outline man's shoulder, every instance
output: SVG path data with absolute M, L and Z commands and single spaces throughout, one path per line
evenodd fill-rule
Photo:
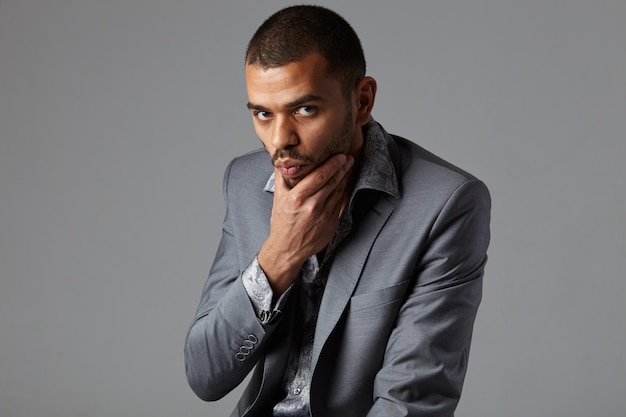
M 433 153 L 414 142 L 396 135 L 390 134 L 390 152 L 396 166 L 398 175 L 405 187 L 412 185 L 440 187 L 455 187 L 465 182 L 477 179 L 474 175 L 443 158 Z
M 456 195 L 456 201 L 460 201 L 466 205 L 466 209 L 473 208 L 487 214 L 490 203 L 490 195 L 489 191 L 483 182 L 475 176 L 411 141 L 395 135 L 389 135 L 390 142 L 389 146 L 398 176 L 401 197 L 395 203 L 398 214 L 402 217 L 402 213 L 408 216 L 415 216 L 417 212 L 424 218 L 436 218 L 447 203 Z
M 476 204 L 486 203 L 490 200 L 489 191 L 483 182 L 474 175 L 412 141 L 396 135 L 388 134 L 387 139 L 387 144 L 397 174 L 401 197 L 397 204 L 412 209 L 419 206 L 422 211 L 427 211 L 427 207 L 431 207 L 435 212 L 441 208 L 449 198 L 458 191 L 471 194 Z
M 235 157 L 231 162 L 231 164 L 251 164 L 255 165 L 258 164 L 267 165 L 271 165 L 271 159 L 268 154 L 264 149 L 259 148 Z
M 376 146 L 380 146 L 384 143 L 400 181 L 424 181 L 431 184 L 437 184 L 441 182 L 462 182 L 476 178 L 471 174 L 421 146 L 415 141 L 389 132 L 379 123 L 371 119 L 368 126 L 369 131 L 375 139 Z
M 255 184 L 261 184 L 260 187 L 263 187 L 273 171 L 270 156 L 262 149 L 258 149 L 239 156 L 233 159 L 227 167 L 225 175 L 228 182 L 233 182 L 237 183 L 242 182 L 250 185 Z

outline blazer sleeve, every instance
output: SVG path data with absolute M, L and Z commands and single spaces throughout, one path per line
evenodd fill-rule
M 383 366 L 376 375 L 374 386 L 374 403 L 367 416 L 393 416 L 452 417 L 459 400 L 467 366 L 474 319 L 481 300 L 483 272 L 487 258 L 486 253 L 489 241 L 490 201 L 489 192 L 483 183 L 475 179 L 470 179 L 459 186 L 450 196 L 434 221 L 415 271 L 414 284 L 399 312 L 385 351 Z
M 187 334 L 184 351 L 186 374 L 188 382 L 193 391 L 203 400 L 210 401 L 219 399 L 238 386 L 259 360 L 263 353 L 263 347 L 269 336 L 275 328 L 276 324 L 261 324 L 242 282 L 241 271 L 232 223 L 232 212 L 229 208 L 228 184 L 229 175 L 233 162 L 228 166 L 224 179 L 224 192 L 227 208 L 221 238 L 215 258 L 202 294 L 195 318 Z

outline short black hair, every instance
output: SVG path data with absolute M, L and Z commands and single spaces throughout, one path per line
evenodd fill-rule
M 356 33 L 347 21 L 335 12 L 321 6 L 307 5 L 299 5 L 285 8 L 270 16 L 257 30 L 250 41 L 246 53 L 246 65 L 258 65 L 263 68 L 273 68 L 280 67 L 299 60 L 312 53 L 318 53 L 327 60 L 330 74 L 338 76 L 344 90 L 349 91 L 365 76 L 366 64 L 361 43 Z

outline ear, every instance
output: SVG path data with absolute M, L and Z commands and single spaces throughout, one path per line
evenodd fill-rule
M 356 102 L 356 123 L 359 125 L 365 125 L 369 120 L 373 107 L 377 89 L 377 84 L 374 78 L 367 76 L 361 79 L 355 88 Z

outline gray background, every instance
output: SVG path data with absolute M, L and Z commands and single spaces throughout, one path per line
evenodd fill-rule
M 258 145 L 246 109 L 242 57 L 247 40 L 264 18 L 290 1 L 185 1 L 0 0 L 0 417 L 224 416 L 232 409 L 237 393 L 211 405 L 196 399 L 184 381 L 182 345 L 218 241 L 223 209 L 220 178 L 229 159 Z M 626 411 L 626 186 L 626 2 L 622 0 L 436 1 L 364 2 L 324 1 L 346 17 L 362 37 L 371 73 L 380 83 L 374 116 L 391 131 L 407 137 L 483 178 L 493 193 L 493 238 L 468 374 L 457 416 L 562 416 L 575 417 L 622 416 Z

